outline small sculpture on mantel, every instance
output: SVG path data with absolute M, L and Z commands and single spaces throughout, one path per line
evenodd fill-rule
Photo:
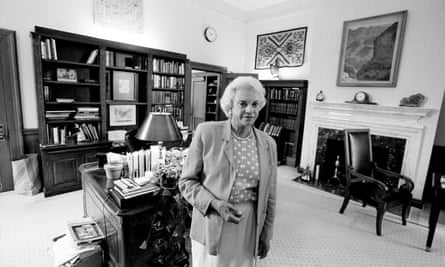
M 322 90 L 320 90 L 318 94 L 317 92 L 316 99 L 316 101 L 320 102 L 324 101 L 325 97 L 325 96 Z
M 400 101 L 400 102 L 399 106 L 414 107 L 420 107 L 423 103 L 425 99 L 425 97 L 423 94 L 419 93 L 415 94 L 414 94 L 408 97 L 403 97 Z

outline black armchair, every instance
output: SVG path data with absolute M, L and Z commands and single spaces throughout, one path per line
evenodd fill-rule
M 414 187 L 412 180 L 400 174 L 380 168 L 373 162 L 372 155 L 372 150 L 370 134 L 368 129 L 347 129 L 345 132 L 345 156 L 346 172 L 344 200 L 339 212 L 343 214 L 349 202 L 351 196 L 361 201 L 365 207 L 368 204 L 376 208 L 377 212 L 376 225 L 376 234 L 381 237 L 381 227 L 385 211 L 396 206 L 402 206 L 402 224 L 406 226 L 406 216 L 410 206 L 412 197 L 412 191 Z

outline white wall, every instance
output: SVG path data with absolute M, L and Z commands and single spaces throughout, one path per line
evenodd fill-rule
M 400 98 L 420 92 L 427 97 L 424 107 L 434 109 L 433 113 L 419 122 L 425 127 L 423 144 L 419 157 L 419 170 L 417 174 L 424 181 L 426 175 L 435 135 L 445 84 L 445 49 L 441 48 L 445 42 L 445 32 L 442 28 L 445 23 L 445 1 L 439 0 L 420 1 L 416 0 L 343 0 L 339 1 L 327 0 L 321 0 L 309 2 L 303 0 L 306 7 L 298 12 L 296 7 L 300 2 L 295 2 L 294 12 L 272 19 L 250 23 L 248 27 L 246 54 L 246 70 L 259 73 L 260 78 L 265 79 L 271 78 L 268 71 L 258 71 L 253 68 L 256 45 L 256 35 L 295 27 L 308 26 L 305 63 L 302 67 L 292 69 L 282 73 L 284 79 L 309 79 L 308 101 L 314 101 L 316 93 L 320 90 L 324 91 L 327 102 L 342 103 L 346 100 L 351 100 L 356 91 L 363 90 L 370 94 L 373 101 L 386 106 L 398 106 Z M 393 12 L 403 10 L 408 10 L 405 38 L 401 58 L 397 88 L 378 88 L 336 87 L 336 79 L 340 50 L 343 22 L 347 20 L 361 18 Z M 315 133 L 305 131 L 303 141 L 302 166 L 313 165 L 308 158 L 308 138 Z M 311 112 L 307 109 L 306 124 L 311 118 Z
M 397 106 L 401 98 L 418 92 L 422 93 L 428 98 L 424 106 L 435 110 L 430 116 L 420 122 L 425 128 L 425 138 L 419 158 L 420 164 L 418 176 L 425 178 L 436 129 L 445 85 L 445 50 L 441 47 L 445 42 L 445 32 L 441 28 L 445 23 L 445 0 L 427 0 L 428 4 L 419 0 L 316 0 L 287 1 L 285 15 L 267 19 L 261 19 L 263 10 L 254 14 L 248 24 L 203 7 L 195 0 L 144 0 L 144 34 L 135 34 L 101 27 L 93 24 L 93 0 L 80 0 L 76 1 L 60 0 L 56 1 L 46 0 L 0 0 L 0 27 L 17 31 L 17 39 L 24 128 L 37 128 L 37 113 L 31 41 L 30 33 L 36 25 L 123 42 L 184 53 L 193 61 L 204 62 L 228 67 L 229 71 L 240 72 L 258 72 L 261 79 L 271 78 L 268 71 L 254 71 L 256 35 L 297 27 L 308 26 L 305 60 L 303 67 L 283 69 L 281 74 L 284 79 L 309 79 L 308 101 L 312 101 L 319 90 L 324 90 L 328 102 L 341 102 L 352 99 L 354 92 L 360 89 L 366 91 L 372 96 L 372 100 L 382 105 Z M 343 21 L 388 13 L 408 9 L 408 16 L 399 72 L 397 88 L 364 88 L 336 87 L 336 79 L 342 32 Z M 210 44 L 204 41 L 202 33 L 204 28 L 211 25 L 218 31 L 218 40 Z M 304 132 L 302 165 L 311 165 L 306 156 L 308 149 L 305 145 L 308 136 L 315 133 Z M 307 120 L 311 119 L 311 113 L 307 112 Z
M 193 1 L 183 0 L 144 0 L 144 32 L 140 34 L 126 32 L 102 27 L 94 24 L 93 11 L 93 0 L 38 0 L 0 0 L 0 27 L 16 31 L 17 38 L 19 69 L 21 89 L 23 120 L 24 128 L 38 128 L 37 106 L 32 51 L 32 40 L 30 34 L 35 25 L 101 38 L 187 54 L 188 58 L 195 61 L 225 66 L 232 72 L 243 72 L 245 63 L 245 24 L 239 21 L 193 3 Z M 218 40 L 213 43 L 206 42 L 203 37 L 203 29 L 211 24 L 218 32 Z

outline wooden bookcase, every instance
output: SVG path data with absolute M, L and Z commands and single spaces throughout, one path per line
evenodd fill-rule
M 152 94 L 151 111 L 160 112 L 170 112 L 175 118 L 178 121 L 184 122 L 185 117 L 185 92 L 189 85 L 186 82 L 186 56 L 159 51 L 151 57 L 152 65 Z
M 39 123 L 39 138 L 41 150 L 44 181 L 44 194 L 48 196 L 81 188 L 81 183 L 77 168 L 83 163 L 94 160 L 97 152 L 109 151 L 112 146 L 107 135 L 115 130 L 132 130 L 138 128 L 150 111 L 170 111 L 178 121 L 184 121 L 184 116 L 187 100 L 184 93 L 188 87 L 185 67 L 186 55 L 172 52 L 117 42 L 36 26 L 32 33 Z
M 268 125 L 266 131 L 277 141 L 278 161 L 282 164 L 286 163 L 289 165 L 298 166 L 300 162 L 300 158 L 303 133 L 306 103 L 307 90 L 308 80 L 261 80 L 266 90 L 266 94 L 267 104 L 260 113 L 257 123 L 257 127 L 264 130 L 264 126 Z

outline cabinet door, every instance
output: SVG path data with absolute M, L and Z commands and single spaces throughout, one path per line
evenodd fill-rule
M 45 184 L 45 188 L 49 187 L 48 193 L 55 191 L 59 192 L 63 191 L 64 192 L 70 191 L 81 188 L 80 172 L 78 171 L 78 167 L 82 162 L 82 153 L 48 153 L 49 172 L 49 176 L 52 178 L 48 180 L 50 184 Z

